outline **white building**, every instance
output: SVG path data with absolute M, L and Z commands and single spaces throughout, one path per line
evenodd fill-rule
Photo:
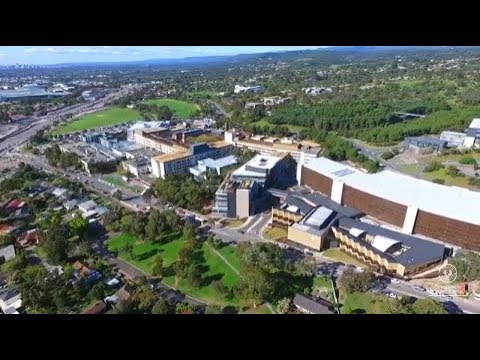
M 237 158 L 233 155 L 229 155 L 229 156 L 214 160 L 215 159 L 209 158 L 198 161 L 197 166 L 189 168 L 189 172 L 193 175 L 197 177 L 208 171 L 215 171 L 219 176 L 222 168 L 227 167 L 233 165 L 237 163 Z
M 1 290 L 0 295 L 0 308 L 4 314 L 19 314 L 16 310 L 22 306 L 22 304 L 21 295 L 12 290 L 8 289 L 4 290 Z
M 236 93 L 236 94 L 244 92 L 257 93 L 263 91 L 263 87 L 259 85 L 246 86 L 236 85 L 235 84 L 234 93 Z
M 468 128 L 467 131 L 466 137 L 464 141 L 463 146 L 467 148 L 477 147 L 480 146 L 480 118 L 474 118 Z
M 464 133 L 449 131 L 443 131 L 440 136 L 440 140 L 447 141 L 447 146 L 450 147 L 457 147 L 462 146 L 465 141 L 467 135 Z

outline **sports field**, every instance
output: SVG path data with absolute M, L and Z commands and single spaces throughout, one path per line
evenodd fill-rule
M 53 132 L 54 135 L 80 131 L 89 129 L 117 124 L 136 120 L 140 119 L 140 115 L 137 110 L 126 108 L 111 108 L 111 109 L 100 111 L 85 115 L 63 124 L 56 128 Z
M 188 118 L 193 116 L 200 108 L 197 104 L 187 102 L 179 100 L 171 99 L 155 99 L 151 100 L 148 100 L 144 102 L 151 105 L 154 104 L 158 106 L 166 106 L 173 112 L 176 117 L 181 118 Z

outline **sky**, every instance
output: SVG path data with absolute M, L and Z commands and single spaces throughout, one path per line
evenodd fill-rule
M 0 46 L 0 65 L 19 64 L 35 64 L 39 65 L 65 63 L 78 62 L 107 62 L 140 60 L 159 59 L 171 59 L 189 57 L 227 55 L 231 55 L 280 51 L 310 49 L 315 49 L 322 46 L 4 46 Z

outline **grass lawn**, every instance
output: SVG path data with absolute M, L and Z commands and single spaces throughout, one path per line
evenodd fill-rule
M 337 248 L 332 248 L 334 249 L 328 249 L 323 252 L 322 255 L 331 259 L 334 260 L 344 263 L 353 265 L 357 267 L 366 268 L 368 268 L 368 266 L 359 261 L 353 257 L 349 255 Z
M 223 260 L 214 253 L 211 248 L 204 244 L 201 249 L 205 261 L 204 265 L 209 269 L 203 274 L 204 284 L 199 288 L 192 288 L 186 279 L 180 279 L 177 288 L 186 294 L 190 295 L 211 304 L 215 304 L 223 306 L 230 305 L 235 306 L 239 306 L 240 304 L 239 300 L 233 297 L 229 297 L 218 293 L 211 284 L 214 280 L 220 280 L 227 289 L 231 289 L 235 284 L 238 279 L 238 275 L 229 267 L 225 264 Z M 171 276 L 163 279 L 162 281 L 168 285 L 175 286 L 175 276 Z
M 119 253 L 119 258 L 128 262 L 148 273 L 151 273 L 154 258 L 157 253 L 161 254 L 164 262 L 164 266 L 168 266 L 175 262 L 177 254 L 184 241 L 184 240 L 180 233 L 173 233 L 168 235 L 176 239 L 165 244 L 158 244 L 150 242 L 137 243 L 135 236 L 128 234 L 121 234 L 110 239 L 107 246 L 109 250 L 117 250 Z M 140 260 L 133 260 L 130 254 L 119 251 L 126 244 L 133 244 L 133 253 L 138 256 L 145 255 L 145 258 Z
M 241 226 L 244 222 L 244 221 L 237 219 L 228 219 L 225 221 L 225 225 L 231 228 L 237 228 Z
M 124 188 L 128 189 L 132 191 L 141 193 L 143 190 L 143 188 L 139 186 L 133 185 L 131 185 L 122 179 L 122 177 L 114 173 L 110 174 L 104 175 L 101 177 L 106 181 L 120 188 Z
M 242 311 L 239 313 L 244 314 L 273 314 L 268 306 L 264 304 L 263 304 L 261 305 L 260 305 L 255 308 L 252 307 L 245 311 Z
M 110 239 L 107 246 L 109 250 L 115 250 L 119 251 L 119 258 L 133 264 L 148 273 L 151 273 L 154 258 L 157 253 L 161 254 L 165 268 L 172 265 L 176 260 L 179 251 L 185 240 L 180 233 L 173 233 L 168 235 L 175 239 L 165 244 L 157 244 L 149 242 L 141 243 L 137 243 L 135 236 L 128 234 L 121 234 Z M 197 289 L 191 287 L 186 279 L 180 279 L 176 287 L 186 294 L 197 298 L 211 304 L 241 306 L 239 300 L 224 294 L 219 294 L 213 287 L 211 283 L 216 280 L 220 280 L 229 291 L 235 284 L 238 279 L 238 275 L 229 267 L 225 263 L 219 256 L 214 253 L 212 249 L 205 244 L 203 244 L 200 251 L 204 259 L 204 264 L 206 271 L 203 275 L 204 285 Z M 232 246 L 228 246 L 223 248 L 219 251 L 234 267 L 239 266 L 239 261 Z M 123 253 L 119 250 L 126 244 L 133 244 L 133 254 L 139 255 L 146 254 L 145 259 L 139 260 L 132 259 L 130 254 Z M 165 278 L 161 281 L 170 286 L 175 286 L 175 276 L 170 276 Z
M 188 118 L 193 116 L 197 110 L 201 108 L 196 104 L 183 101 L 172 99 L 168 99 L 162 98 L 164 99 L 154 99 L 145 101 L 145 103 L 150 105 L 154 104 L 158 106 L 167 106 L 173 112 L 176 117 L 183 118 Z
M 302 130 L 306 129 L 308 128 L 304 126 L 285 124 L 280 125 L 283 126 L 287 126 L 290 132 L 298 132 Z M 266 119 L 262 119 L 251 124 L 253 125 L 260 126 L 260 127 L 269 126 L 274 126 L 274 124 L 269 123 Z
M 265 237 L 270 240 L 276 240 L 287 237 L 287 231 L 283 229 L 275 227 L 272 228 L 267 230 L 264 234 Z
M 34 250 L 33 250 L 35 254 L 41 258 L 46 258 L 46 253 L 45 249 L 41 246 L 35 246 Z
M 236 253 L 236 248 L 232 246 L 225 246 L 218 250 L 217 250 L 221 255 L 225 257 L 230 264 L 235 268 L 240 271 L 241 266 L 240 261 Z
M 352 294 L 348 294 L 341 309 L 341 314 L 353 314 L 357 313 L 376 314 L 388 314 L 388 304 L 394 300 L 382 295 L 378 294 L 366 293 L 354 293 Z
M 463 177 L 453 177 L 446 174 L 446 168 L 444 168 L 431 172 L 423 172 L 422 175 L 424 178 L 431 181 L 435 179 L 442 179 L 445 181 L 445 185 L 451 185 L 468 188 L 475 188 L 475 186 L 472 186 L 468 184 L 468 178 L 467 176 Z
M 186 138 L 186 142 L 189 144 L 205 142 L 208 143 L 222 140 L 222 139 L 212 134 L 203 134 L 196 136 L 192 137 L 188 137 Z
M 100 111 L 82 116 L 66 123 L 58 127 L 52 132 L 54 135 L 85 130 L 105 126 L 126 122 L 134 121 L 140 118 L 140 115 L 137 110 L 126 108 L 113 108 L 106 110 Z
M 315 276 L 313 281 L 313 285 L 312 289 L 316 287 L 320 288 L 321 290 L 321 296 L 326 299 L 330 301 L 333 304 L 335 304 L 335 300 L 332 288 L 330 277 L 326 276 Z

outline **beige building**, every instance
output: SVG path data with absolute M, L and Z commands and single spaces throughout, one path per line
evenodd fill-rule
M 388 273 L 394 273 L 403 277 L 422 272 L 444 260 L 445 247 L 443 245 L 427 241 L 420 238 L 398 232 L 349 218 L 343 218 L 339 220 L 338 225 L 331 228 L 341 250 L 357 258 L 370 266 L 376 270 Z
M 240 138 L 235 136 L 234 131 L 225 131 L 224 136 L 225 142 L 232 144 L 238 147 L 245 147 L 262 155 L 277 156 L 280 154 L 290 154 L 295 159 L 297 163 L 307 163 L 312 159 L 316 159 L 321 150 L 320 146 L 316 143 L 306 140 L 301 142 L 297 142 L 287 138 L 282 139 L 258 135 Z

